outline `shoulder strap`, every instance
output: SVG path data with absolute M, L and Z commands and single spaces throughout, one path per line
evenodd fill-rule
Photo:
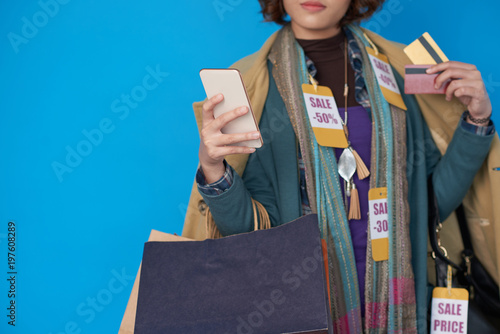
M 468 228 L 466 219 L 463 204 L 460 204 L 460 205 L 455 211 L 461 234 L 464 246 L 464 251 L 468 256 L 469 254 L 467 253 L 473 254 L 473 247 L 472 245 L 470 233 Z
M 440 245 L 439 234 L 442 227 L 442 224 L 440 220 L 437 202 L 433 188 L 432 181 L 432 176 L 433 175 L 429 176 L 427 184 L 428 188 L 428 215 L 429 233 L 430 243 L 433 251 L 433 255 L 441 261 L 459 270 L 463 270 L 460 266 L 451 261 L 447 256 L 446 251 L 444 247 Z M 460 228 L 462 229 L 462 225 Z

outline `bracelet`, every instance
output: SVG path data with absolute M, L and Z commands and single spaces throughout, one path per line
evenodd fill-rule
M 489 122 L 490 121 L 491 113 L 490 116 L 483 118 L 476 118 L 472 117 L 472 116 L 468 110 L 466 110 L 465 113 L 466 117 L 468 117 L 471 122 L 475 124 L 485 124 Z

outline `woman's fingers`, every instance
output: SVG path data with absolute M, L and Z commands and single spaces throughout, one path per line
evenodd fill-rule
M 483 117 L 491 114 L 491 104 L 480 72 L 474 65 L 455 61 L 449 61 L 432 66 L 427 71 L 428 74 L 439 73 L 435 81 L 435 88 L 437 89 L 450 80 L 451 81 L 446 90 L 446 100 L 450 101 L 455 95 L 462 103 L 466 105 L 470 113 L 475 117 Z
M 482 80 L 480 73 L 474 65 L 457 62 L 446 62 L 434 66 L 428 69 L 427 72 L 429 74 L 442 72 L 436 77 L 435 84 L 435 88 L 437 89 L 443 85 L 446 81 L 451 80 L 457 79 L 466 80 Z
M 477 79 L 475 80 L 455 80 L 451 81 L 447 88 L 445 93 L 446 95 L 446 100 L 450 101 L 453 96 L 460 97 L 469 96 L 467 97 L 474 98 L 479 99 L 479 100 L 484 98 L 484 85 L 482 81 Z
M 249 132 L 251 133 L 233 134 L 223 134 L 221 133 L 217 135 L 205 136 L 203 141 L 205 146 L 208 148 L 223 147 L 229 147 L 242 142 L 250 140 L 258 139 L 260 136 L 259 132 Z M 239 145 L 235 147 L 240 147 Z
M 456 68 L 460 68 L 466 70 L 476 70 L 476 66 L 474 65 L 456 61 L 448 61 L 431 66 L 427 71 L 428 74 L 430 74 L 446 70 L 447 69 L 452 67 Z
M 205 121 L 204 122 L 201 132 L 201 138 L 209 138 L 214 136 L 218 136 L 223 135 L 221 131 L 223 127 L 233 120 L 234 120 L 248 112 L 248 107 L 241 107 L 226 113 L 225 113 L 214 119 Z
M 202 142 L 200 146 L 199 158 L 202 165 L 215 165 L 222 162 L 226 155 L 240 154 L 250 154 L 255 152 L 255 148 L 243 146 L 223 146 L 213 145 L 210 143 L 206 144 Z
M 211 146 L 206 148 L 206 153 L 208 157 L 211 161 L 209 162 L 214 162 L 222 161 L 225 157 L 225 156 L 237 154 L 250 154 L 255 152 L 255 148 L 248 147 L 242 146 Z
M 223 134 L 222 129 L 230 122 L 249 112 L 248 107 L 240 107 L 219 116 L 215 119 L 214 112 L 214 108 L 224 99 L 221 93 L 205 101 L 202 108 L 203 125 L 200 134 L 201 138 L 200 153 L 199 151 L 200 161 L 203 166 L 219 166 L 225 156 L 233 154 L 249 154 L 255 152 L 254 148 L 242 146 L 237 146 L 237 144 L 246 141 L 260 138 L 260 132 L 253 132 L 237 134 Z
M 246 141 L 253 140 L 260 138 L 260 133 L 258 132 L 248 132 L 250 133 L 234 134 L 224 134 L 219 137 L 220 139 L 220 145 L 228 146 L 231 145 Z
M 248 108 L 246 107 L 240 107 L 225 113 L 216 118 L 215 119 L 211 125 L 214 129 L 219 130 L 220 130 L 226 125 L 230 122 L 242 116 L 248 112 Z
M 223 94 L 218 94 L 204 102 L 204 103 L 202 107 L 202 114 L 203 124 L 214 119 L 214 116 L 213 111 L 216 105 L 223 101 Z
M 233 110 L 225 113 L 216 118 L 215 119 L 214 113 L 214 109 L 216 105 L 222 102 L 223 98 L 222 94 L 218 94 L 205 102 L 202 107 L 202 114 L 203 122 L 202 128 L 211 131 L 219 131 L 226 125 L 233 120 L 247 113 L 249 109 L 246 107 L 240 107 Z

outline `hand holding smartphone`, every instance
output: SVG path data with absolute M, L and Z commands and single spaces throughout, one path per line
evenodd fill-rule
M 235 134 L 259 131 L 257 123 L 251 107 L 250 103 L 240 72 L 236 69 L 201 69 L 200 75 L 206 94 L 209 99 L 218 94 L 222 93 L 225 99 L 214 107 L 214 117 L 216 118 L 225 113 L 240 107 L 247 107 L 249 112 L 233 120 L 224 126 L 221 131 L 225 134 Z M 264 144 L 260 137 L 259 139 L 249 140 L 232 144 L 235 146 L 244 146 L 258 148 Z

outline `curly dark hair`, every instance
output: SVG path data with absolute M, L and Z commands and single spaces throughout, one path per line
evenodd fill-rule
M 362 20 L 370 18 L 373 13 L 380 7 L 381 7 L 385 0 L 352 0 L 350 5 L 346 13 L 339 23 L 341 27 L 353 22 L 358 22 Z M 269 22 L 274 22 L 278 24 L 283 25 L 287 23 L 285 19 L 286 15 L 283 4 L 283 0 L 259 0 L 262 9 L 261 12 L 264 17 L 264 21 Z

